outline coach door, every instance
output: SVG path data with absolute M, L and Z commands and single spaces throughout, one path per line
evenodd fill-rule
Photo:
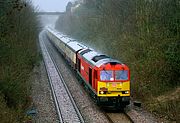
M 92 87 L 92 70 L 93 69 L 89 68 L 89 83 Z

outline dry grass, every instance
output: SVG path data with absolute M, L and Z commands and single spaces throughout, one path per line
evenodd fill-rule
M 16 112 L 13 112 L 13 110 L 9 109 L 7 106 L 2 94 L 0 94 L 0 109 L 1 109 L 0 113 L 0 117 L 1 123 L 18 123 L 13 119 L 16 119 Z
M 146 108 L 150 111 L 154 113 L 160 117 L 165 117 L 165 118 L 170 120 L 172 121 L 176 121 L 176 122 L 180 121 L 180 113 L 179 115 L 180 109 L 180 88 L 178 88 L 174 91 L 168 92 L 164 95 L 162 95 L 156 98 L 154 98 L 150 100 L 145 103 L 145 108 Z

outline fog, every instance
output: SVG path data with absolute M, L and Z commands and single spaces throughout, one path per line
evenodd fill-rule
M 49 26 L 54 28 L 55 26 L 56 20 L 58 19 L 59 15 L 39 15 L 39 19 L 43 27 L 48 26 Z
M 70 1 L 73 1 L 71 0 L 32 0 L 33 5 L 38 8 L 38 11 L 45 12 L 64 12 L 66 8 L 67 3 Z

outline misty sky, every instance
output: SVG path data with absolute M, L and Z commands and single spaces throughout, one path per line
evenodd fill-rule
M 33 3 L 35 7 L 38 6 L 38 10 L 40 11 L 53 12 L 57 12 L 55 11 L 60 12 L 64 12 L 66 8 L 66 6 L 69 1 L 73 1 L 71 0 L 32 0 Z

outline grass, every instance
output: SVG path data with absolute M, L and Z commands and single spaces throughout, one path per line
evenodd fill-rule
M 160 117 L 166 117 L 166 119 L 168 119 L 172 121 L 178 121 L 180 120 L 179 117 L 180 101 L 179 103 L 180 88 L 177 88 L 175 91 L 171 92 L 169 92 L 163 95 L 152 99 L 145 103 L 145 106 L 147 109 Z

